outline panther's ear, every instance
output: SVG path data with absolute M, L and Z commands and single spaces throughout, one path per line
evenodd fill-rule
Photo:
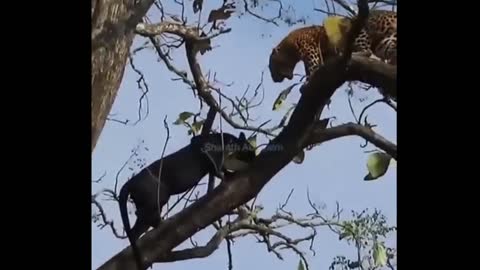
M 240 140 L 245 141 L 247 140 L 245 134 L 242 132 L 240 132 L 239 137 Z

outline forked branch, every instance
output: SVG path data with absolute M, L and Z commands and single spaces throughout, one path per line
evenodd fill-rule
M 273 135 L 269 131 L 261 129 L 257 127 L 241 125 L 237 123 L 222 110 L 215 99 L 211 94 L 210 90 L 212 88 L 204 77 L 200 66 L 196 58 L 198 51 L 195 47 L 198 43 L 204 42 L 221 34 L 228 33 L 231 29 L 222 29 L 217 33 L 213 34 L 210 36 L 201 36 L 198 31 L 198 28 L 193 26 L 186 26 L 182 24 L 173 22 L 162 22 L 155 24 L 138 24 L 136 28 L 136 33 L 143 36 L 149 37 L 154 44 L 156 43 L 154 36 L 166 33 L 174 34 L 182 37 L 185 41 L 185 45 L 187 58 L 193 77 L 193 82 L 187 79 L 187 75 L 175 69 L 169 62 L 157 44 L 155 47 L 159 55 L 166 64 L 168 68 L 178 75 L 191 87 L 197 90 L 198 95 L 208 104 L 210 108 L 214 108 L 231 126 L 237 129 L 255 131 L 269 135 Z

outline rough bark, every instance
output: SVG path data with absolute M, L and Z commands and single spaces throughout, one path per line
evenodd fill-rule
M 134 0 L 123 1 L 121 0 L 92 0 L 92 53 L 91 57 L 92 71 L 91 83 L 92 89 L 91 113 L 92 121 L 91 127 L 92 131 L 92 153 L 105 124 L 108 115 L 112 107 L 123 77 L 125 67 L 130 47 L 133 41 L 135 26 L 142 18 L 146 13 L 154 0 L 144 0 L 134 5 Z
M 395 99 L 397 98 L 397 70 L 396 66 L 392 66 L 380 61 L 373 59 L 360 56 L 352 56 L 349 66 L 348 80 L 357 80 L 365 83 L 370 84 L 382 89 L 387 94 Z

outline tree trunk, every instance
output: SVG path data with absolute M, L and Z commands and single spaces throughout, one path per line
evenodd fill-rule
M 92 0 L 92 54 L 91 58 L 92 68 L 92 75 L 91 79 L 92 89 L 92 102 L 91 106 L 92 120 L 92 153 L 105 124 L 108 115 L 112 107 L 123 77 L 125 67 L 130 47 L 135 36 L 134 29 L 136 25 L 146 13 L 154 0 L 144 0 L 137 4 L 134 4 L 135 0 L 126 1 L 120 0 Z

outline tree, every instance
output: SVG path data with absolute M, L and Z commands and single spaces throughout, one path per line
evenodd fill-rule
M 302 258 L 302 266 L 308 267 L 308 263 L 297 246 L 303 242 L 312 240 L 313 236 L 308 235 L 295 241 L 287 234 L 282 233 L 275 227 L 280 220 L 301 228 L 308 227 L 314 232 L 316 227 L 327 226 L 347 240 L 353 240 L 357 250 L 365 250 L 365 244 L 358 240 L 366 234 L 371 241 L 366 246 L 375 247 L 377 256 L 383 246 L 375 237 L 382 237 L 377 230 L 372 233 L 365 230 L 352 233 L 348 224 L 361 224 L 362 220 L 370 227 L 368 220 L 378 219 L 381 215 L 375 212 L 364 217 L 356 215 L 353 220 L 341 220 L 338 212 L 328 219 L 314 203 L 308 199 L 314 220 L 307 221 L 304 217 L 290 213 L 285 209 L 287 203 L 275 210 L 272 215 L 265 215 L 261 208 L 254 204 L 256 198 L 265 185 L 281 171 L 301 152 L 304 147 L 313 143 L 325 143 L 341 137 L 353 135 L 359 136 L 389 155 L 371 154 L 371 164 L 382 164 L 377 161 L 384 157 L 396 159 L 396 145 L 375 132 L 362 111 L 355 123 L 342 124 L 327 128 L 324 121 L 311 123 L 318 107 L 323 112 L 328 100 L 345 83 L 355 93 L 361 91 L 349 82 L 358 81 L 390 90 L 395 83 L 396 71 L 382 62 L 348 55 L 330 62 L 317 71 L 308 85 L 303 86 L 303 96 L 273 125 L 267 123 L 255 124 L 255 109 L 265 107 L 264 98 L 272 93 L 262 93 L 267 75 L 259 74 L 261 82 L 233 97 L 229 92 L 230 83 L 222 83 L 214 71 L 206 72 L 204 66 L 199 63 L 199 58 L 205 61 L 216 52 L 215 40 L 226 35 L 234 35 L 236 30 L 229 27 L 230 17 L 238 14 L 259 20 L 262 24 L 289 25 L 305 22 L 306 18 L 293 16 L 295 9 L 279 1 L 235 1 L 236 5 L 223 0 L 216 4 L 193 0 L 191 9 L 186 1 L 162 2 L 142 1 L 127 8 L 126 4 L 111 0 L 93 3 L 92 15 L 92 122 L 93 150 L 106 120 L 116 124 L 121 123 L 130 126 L 143 122 L 147 114 L 151 116 L 156 108 L 150 109 L 147 99 L 153 88 L 147 82 L 148 75 L 135 65 L 137 54 L 152 48 L 162 62 L 153 69 L 152 76 L 168 76 L 170 71 L 178 82 L 185 83 L 193 92 L 201 107 L 196 113 L 194 109 L 177 111 L 178 116 L 176 123 L 188 127 L 190 134 L 209 129 L 205 123 L 216 114 L 221 115 L 217 119 L 222 129 L 233 128 L 256 132 L 256 144 L 266 143 L 275 147 L 276 151 L 261 151 L 253 166 L 227 183 L 223 183 L 208 195 L 198 194 L 200 198 L 181 211 L 174 215 L 158 228 L 149 232 L 139 240 L 139 247 L 151 263 L 182 260 L 210 256 L 225 239 L 229 252 L 232 240 L 252 233 L 258 236 L 271 252 L 280 257 L 279 248 L 287 247 Z M 137 82 L 142 93 L 138 103 L 138 119 L 134 121 L 118 119 L 111 111 L 127 62 L 138 77 Z M 211 226 L 214 231 L 211 241 L 204 247 L 198 247 L 170 252 L 201 229 Z M 108 260 L 100 269 L 130 269 L 134 266 L 131 251 L 127 248 Z M 109 224 L 118 237 L 122 238 L 121 227 L 113 225 L 99 201 L 100 194 L 94 194 L 91 201 L 99 211 L 102 222 Z M 170 92 L 180 95 L 181 89 L 172 90 L 161 87 L 155 91 L 170 99 Z M 159 14 L 152 24 L 145 15 L 152 5 Z M 132 155 L 138 166 L 145 165 L 138 151 L 145 148 L 141 144 Z M 371 178 L 382 176 L 385 172 L 373 165 Z M 351 265 L 356 262 L 340 258 L 334 259 L 337 265 Z M 131 49 L 135 34 L 145 43 Z M 340 7 L 353 9 L 342 1 L 337 1 L 336 11 L 340 11 Z M 332 11 L 334 3 L 330 2 L 319 14 Z M 280 239 L 280 244 L 270 243 L 272 234 Z M 296 83 L 287 87 L 288 92 L 301 84 Z M 261 142 L 259 135 L 265 135 L 270 141 Z M 230 226 L 224 226 L 230 215 L 233 219 Z M 263 16 L 275 9 L 277 13 L 273 16 Z M 115 199 L 116 183 L 113 192 L 106 192 Z M 251 40 L 246 40 L 247 46 L 255 46 Z M 280 100 L 285 104 L 287 97 L 283 95 Z M 175 144 L 176 136 L 172 136 L 170 143 Z M 237 71 L 236 78 L 241 79 L 242 73 Z M 165 120 L 167 129 L 173 122 Z M 182 60 L 188 63 L 188 67 L 182 67 Z M 224 68 L 235 68 L 234 62 Z M 390 227 L 380 224 L 387 231 L 391 231 Z M 130 99 L 129 107 L 134 107 Z
M 153 0 L 141 1 L 133 9 L 132 7 L 136 1 L 99 0 L 97 1 L 92 0 L 92 152 L 95 147 L 106 120 L 107 116 L 110 111 L 114 101 L 123 76 L 125 65 L 134 36 L 134 28 L 141 20 L 153 3 Z

